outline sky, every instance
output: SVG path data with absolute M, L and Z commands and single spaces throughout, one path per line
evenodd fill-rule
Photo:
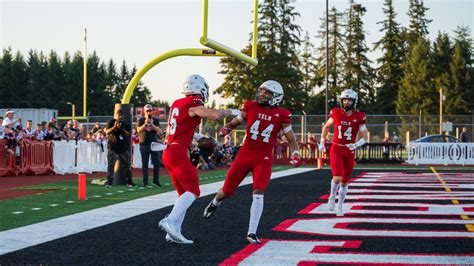
M 0 42 L 2 49 L 9 47 L 26 55 L 31 49 L 48 53 L 53 49 L 62 56 L 66 52 L 72 53 L 83 50 L 84 28 L 88 31 L 88 53 L 95 51 L 102 60 L 106 62 L 111 58 L 119 65 L 125 60 L 129 67 L 135 65 L 138 69 L 161 54 L 172 50 L 184 48 L 203 48 L 198 41 L 201 35 L 202 1 L 196 0 L 89 0 L 85 1 L 75 0 L 50 1 L 0 0 Z M 221 103 L 227 102 L 212 93 L 224 80 L 224 76 L 218 74 L 220 68 L 219 57 L 176 57 L 163 62 L 151 69 L 142 79 L 146 86 L 152 91 L 152 98 L 171 102 L 181 97 L 182 85 L 187 76 L 194 73 L 201 74 L 209 83 L 211 90 L 211 99 Z M 253 0 L 209 0 L 209 37 L 235 49 L 239 50 L 247 44 L 252 28 L 251 24 Z M 429 25 L 430 39 L 433 40 L 439 31 L 452 35 L 457 26 L 469 26 L 471 30 L 471 37 L 474 38 L 474 0 L 424 0 L 425 6 L 429 8 L 426 14 L 427 18 L 433 20 Z M 296 0 L 294 6 L 300 15 L 295 22 L 302 27 L 303 32 L 308 31 L 315 45 L 320 45 L 315 36 L 320 28 L 320 18 L 324 17 L 326 0 Z M 367 43 L 369 47 L 382 36 L 378 22 L 383 20 L 383 0 L 353 0 L 366 7 L 367 12 L 363 19 Z M 408 26 L 408 0 L 393 0 L 398 21 L 403 26 Z M 339 10 L 347 9 L 349 5 L 347 0 L 329 0 L 329 7 L 335 6 Z M 82 103 L 82 99 L 78 99 L 78 104 Z

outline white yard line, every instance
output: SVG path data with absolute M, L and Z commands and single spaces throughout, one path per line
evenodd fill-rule
M 170 192 L 164 193 L 142 198 L 88 211 L 58 218 L 35 224 L 0 232 L 0 255 L 8 253 L 39 244 L 109 224 L 153 211 L 173 205 L 177 198 L 177 194 L 174 190 Z M 306 172 L 314 170 L 313 168 L 297 168 L 273 173 L 271 178 L 273 179 Z M 222 187 L 223 181 L 200 186 L 201 196 L 205 196 L 216 193 L 217 190 Z M 245 185 L 253 183 L 251 177 L 247 177 L 240 185 Z

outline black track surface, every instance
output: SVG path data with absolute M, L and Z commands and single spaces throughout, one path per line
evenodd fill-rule
M 104 264 L 119 265 L 197 265 L 216 265 L 247 246 L 244 238 L 247 231 L 250 205 L 252 200 L 251 193 L 251 186 L 247 185 L 239 188 L 235 196 L 225 201 L 219 208 L 214 216 L 208 220 L 202 219 L 202 211 L 214 195 L 211 195 L 198 199 L 187 212 L 183 227 L 183 235 L 196 242 L 192 245 L 184 245 L 170 244 L 165 241 L 165 233 L 158 228 L 158 221 L 171 211 L 170 207 L 70 236 L 0 256 L 0 265 L 17 264 L 47 264 L 100 265 Z M 258 233 L 261 238 L 270 239 L 347 240 L 364 240 L 362 245 L 356 252 L 401 252 L 431 254 L 468 254 L 474 251 L 473 239 L 465 238 L 442 239 L 438 238 L 391 238 L 307 235 L 274 231 L 273 228 L 285 220 L 295 218 L 307 218 L 330 217 L 330 216 L 296 214 L 313 202 L 324 202 L 319 197 L 328 193 L 331 172 L 327 170 L 304 173 L 272 180 L 265 196 L 265 206 Z M 446 218 L 457 219 L 449 216 L 437 216 L 438 219 Z M 438 226 L 434 225 L 428 227 L 435 230 Z M 463 230 L 458 228 L 448 228 L 454 230 Z M 410 218 L 405 214 L 402 218 Z M 354 176 L 359 173 L 355 171 Z

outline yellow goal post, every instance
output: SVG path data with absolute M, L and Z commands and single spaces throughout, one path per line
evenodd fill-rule
M 173 50 L 160 55 L 151 60 L 140 69 L 137 72 L 131 80 L 127 87 L 121 100 L 122 104 L 129 104 L 134 90 L 143 76 L 152 68 L 161 62 L 174 57 L 183 56 L 230 56 L 254 66 L 258 64 L 257 55 L 257 47 L 258 15 L 258 0 L 254 0 L 253 23 L 252 54 L 251 57 L 235 49 L 231 48 L 212 39 L 208 38 L 208 7 L 209 5 L 208 0 L 203 0 L 203 15 L 202 36 L 199 43 L 211 49 L 199 48 L 189 48 Z

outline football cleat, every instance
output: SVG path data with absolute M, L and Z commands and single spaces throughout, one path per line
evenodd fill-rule
M 260 244 L 261 242 L 257 236 L 256 234 L 252 233 L 251 233 L 246 236 L 246 240 L 251 244 Z
M 335 207 L 335 197 L 329 197 L 328 203 L 328 207 L 329 211 L 334 211 Z
M 336 209 L 336 216 L 340 217 L 344 216 L 344 212 L 343 211 L 342 206 L 338 206 Z
M 215 212 L 216 211 L 218 206 L 213 204 L 213 201 L 211 201 L 207 206 L 204 211 L 203 216 L 205 219 L 209 219 Z
M 178 242 L 172 238 L 169 234 L 166 234 L 165 240 L 170 243 L 180 243 Z
M 159 227 L 167 233 L 173 239 L 178 242 L 181 242 L 181 237 L 182 235 L 178 232 L 173 224 L 168 220 L 168 216 L 167 216 L 159 222 Z

